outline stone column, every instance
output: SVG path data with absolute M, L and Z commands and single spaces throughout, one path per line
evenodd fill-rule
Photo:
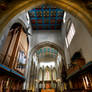
M 51 65 L 51 86 L 53 89 L 53 67 Z
M 36 84 L 37 84 L 37 88 L 36 92 L 39 92 L 39 74 L 40 64 L 38 62 L 37 69 L 37 80 L 38 80 Z
M 42 68 L 42 76 L 43 88 L 44 90 L 44 65 Z

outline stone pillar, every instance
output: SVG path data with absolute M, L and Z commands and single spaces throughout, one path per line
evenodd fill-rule
M 51 65 L 51 86 L 53 89 L 53 67 Z
M 43 88 L 44 90 L 44 65 L 42 68 L 42 76 Z
M 33 80 L 32 85 L 34 91 L 35 81 L 35 62 L 33 65 L 32 76 L 32 82 Z M 34 61 L 33 60 L 33 62 L 34 62 Z
M 28 87 L 28 89 L 31 88 L 32 90 L 33 82 L 33 75 L 34 65 L 33 61 L 32 61 L 30 74 L 30 84 L 29 82 L 30 87 Z
M 36 92 L 39 92 L 39 74 L 40 64 L 38 62 L 37 69 L 37 79 L 38 81 L 36 83 L 37 88 Z
M 31 68 L 32 64 L 32 58 L 30 54 L 30 49 L 28 53 L 28 58 L 26 68 L 25 75 L 26 81 L 25 81 L 23 89 L 29 89 L 31 78 L 30 80 L 31 74 L 32 66 Z

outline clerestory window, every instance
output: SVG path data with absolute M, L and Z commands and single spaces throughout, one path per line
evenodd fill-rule
M 73 23 L 71 23 L 69 29 L 67 36 L 65 37 L 65 41 L 67 48 L 68 48 L 74 36 L 76 31 L 75 32 L 75 28 Z

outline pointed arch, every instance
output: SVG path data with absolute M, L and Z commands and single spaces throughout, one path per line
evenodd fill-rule
M 80 20 L 86 27 L 91 35 L 92 35 L 92 30 L 91 30 L 92 28 L 91 23 L 92 25 L 92 20 L 91 13 L 85 8 L 87 7 L 82 5 L 84 4 L 83 1 L 80 0 L 81 3 L 79 3 L 74 0 L 75 1 L 67 0 L 52 0 L 54 1 L 50 0 L 24 0 L 26 1 L 22 0 L 21 0 L 17 2 L 17 0 L 14 2 L 9 3 L 9 5 L 7 7 L 9 6 L 11 8 L 7 8 L 6 11 L 1 11 L 0 20 L 0 31 L 4 30 L 3 29 L 8 23 L 12 18 L 22 11 L 28 11 L 28 10 L 43 4 L 48 4 L 56 6 L 63 9 L 64 10 L 68 12 Z

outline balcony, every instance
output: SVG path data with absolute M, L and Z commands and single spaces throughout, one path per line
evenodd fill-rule
M 68 77 L 75 74 L 80 71 L 81 67 L 85 65 L 85 60 L 82 58 L 78 59 L 77 59 L 73 61 L 71 65 L 67 71 L 67 73 Z

